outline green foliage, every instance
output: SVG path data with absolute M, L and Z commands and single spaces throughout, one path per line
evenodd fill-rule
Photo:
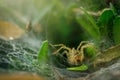
M 78 71 L 84 71 L 88 70 L 88 66 L 84 64 L 83 64 L 80 66 L 75 67 L 67 68 L 67 70 Z
M 85 48 L 85 56 L 91 58 L 93 58 L 98 52 L 98 51 L 95 45 L 92 45 L 87 48 Z
M 90 37 L 91 35 L 93 39 L 99 41 L 100 41 L 100 34 L 98 26 L 97 26 L 95 21 L 93 17 L 86 12 L 86 10 L 82 9 L 84 12 L 85 13 L 81 16 L 77 16 L 76 18 L 78 22 L 84 29 L 86 31 L 90 34 Z
M 117 15 L 117 13 L 116 9 L 112 3 L 110 3 L 110 9 L 113 11 L 114 15 Z
M 78 5 L 83 7 L 88 10 L 93 11 L 98 11 L 106 7 L 106 5 L 105 0 L 80 0 L 76 1 L 76 5 L 77 3 Z
M 101 40 L 104 40 L 108 42 L 105 42 L 106 46 L 108 45 L 108 47 L 110 42 L 110 45 L 113 41 L 111 40 L 113 40 L 111 34 L 112 36 L 112 32 L 113 20 L 115 16 L 115 14 L 113 10 L 111 9 L 105 9 L 103 13 L 102 13 L 98 19 L 97 25 L 98 24 L 101 36 Z
M 114 41 L 116 46 L 118 44 L 120 43 L 119 33 L 120 35 L 119 31 L 120 29 L 119 25 L 120 26 L 119 22 L 120 24 L 120 18 L 117 12 L 116 11 L 116 10 L 112 4 L 110 4 L 110 9 L 108 9 L 104 10 L 104 11 L 100 16 L 98 20 L 98 25 L 100 30 L 101 36 L 102 38 L 100 39 L 102 39 L 106 38 L 108 43 L 109 42 L 112 40 L 112 43 Z
M 46 30 L 47 32 L 46 34 L 48 39 L 54 44 L 57 44 L 62 43 L 67 45 L 71 47 L 73 46 L 77 46 L 78 43 L 84 39 L 88 38 L 89 37 L 88 34 L 86 34 L 84 30 L 82 30 L 80 26 L 77 22 L 75 18 L 75 13 L 73 11 L 74 8 L 78 6 L 74 3 L 67 3 L 65 6 L 63 2 L 59 1 L 58 1 L 59 3 L 54 4 L 54 6 L 49 13 L 45 16 L 44 17 L 42 21 L 42 25 L 43 25 L 47 26 Z
M 48 41 L 46 40 L 45 42 L 44 40 L 41 46 L 40 50 L 38 54 L 38 60 L 40 63 L 41 65 L 41 63 L 44 64 L 48 62 Z
M 112 10 L 111 9 L 108 9 L 104 10 L 104 11 L 100 16 L 98 20 L 98 25 L 101 26 L 107 27 L 107 26 L 113 19 L 115 15 L 114 14 Z
M 113 37 L 116 45 L 120 43 L 120 16 L 117 16 L 114 21 L 113 30 Z

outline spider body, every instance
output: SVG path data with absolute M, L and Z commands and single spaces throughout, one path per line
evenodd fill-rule
M 55 47 L 60 47 L 56 52 L 55 50 L 54 54 L 58 54 L 61 50 L 63 50 L 62 55 L 65 54 L 66 54 L 67 58 L 67 61 L 72 65 L 78 65 L 82 63 L 85 58 L 84 51 L 84 49 L 88 48 L 92 46 L 94 46 L 94 44 L 87 41 L 83 41 L 78 45 L 77 49 L 73 48 L 70 48 L 64 45 L 65 44 L 52 45 Z

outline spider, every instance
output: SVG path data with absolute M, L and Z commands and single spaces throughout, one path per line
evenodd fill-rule
M 61 55 L 66 54 L 67 58 L 67 60 L 70 64 L 74 65 L 78 65 L 83 62 L 84 58 L 85 60 L 84 49 L 94 45 L 95 44 L 88 42 L 90 41 L 84 41 L 80 42 L 80 43 L 77 48 L 76 50 L 73 46 L 73 48 L 70 48 L 66 46 L 63 44 L 52 45 L 55 47 L 60 47 L 58 50 L 53 53 L 54 54 L 58 54 L 61 50 L 65 50 L 61 53 L 63 54 Z

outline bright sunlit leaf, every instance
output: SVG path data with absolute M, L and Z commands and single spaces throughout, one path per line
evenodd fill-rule
M 38 61 L 42 63 L 47 63 L 48 61 L 48 41 L 46 40 L 47 41 L 43 41 L 43 42 L 38 55 Z
M 88 70 L 88 66 L 84 64 L 83 65 L 76 67 L 67 68 L 67 70 L 76 71 L 84 71 Z

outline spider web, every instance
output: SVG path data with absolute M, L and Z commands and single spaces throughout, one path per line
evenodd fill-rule
M 0 69 L 9 70 L 24 71 L 34 72 L 44 76 L 49 77 L 52 79 L 54 77 L 53 74 L 54 76 L 53 72 L 51 75 L 52 70 L 51 72 L 51 66 L 50 68 L 49 64 L 45 64 L 43 65 L 39 64 L 38 60 L 37 59 L 38 51 L 37 51 L 33 48 L 32 47 L 29 43 L 23 42 L 20 40 L 7 41 L 0 39 Z

